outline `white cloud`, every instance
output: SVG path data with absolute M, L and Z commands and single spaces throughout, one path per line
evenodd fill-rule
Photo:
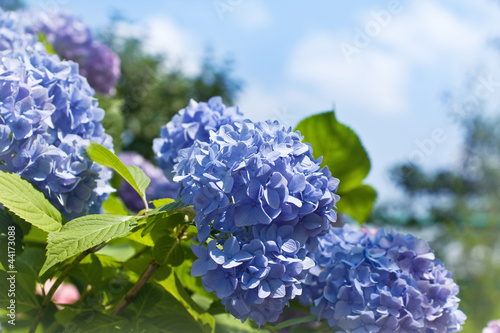
M 197 74 L 200 70 L 200 60 L 203 53 L 200 47 L 200 43 L 196 41 L 195 37 L 188 32 L 181 29 L 171 21 L 163 17 L 161 18 L 153 18 L 148 20 L 147 31 L 148 38 L 145 44 L 145 49 L 150 52 L 167 55 L 167 65 L 180 65 L 186 74 Z
M 405 4 L 400 14 L 393 14 L 388 25 L 380 29 L 380 33 L 371 36 L 364 46 L 355 40 L 357 34 L 375 21 L 371 12 L 365 13 L 359 23 L 349 33 L 317 31 L 306 36 L 292 51 L 287 74 L 294 80 L 313 86 L 322 93 L 325 99 L 334 98 L 341 109 L 364 110 L 384 115 L 411 113 L 411 91 L 417 83 L 423 84 L 412 78 L 418 75 L 435 76 L 439 73 L 440 78 L 448 78 L 452 82 L 463 79 L 464 72 L 483 57 L 487 39 L 491 33 L 492 23 L 498 21 L 498 12 L 483 1 L 479 1 L 481 10 L 481 21 L 454 12 L 433 1 L 424 0 Z M 352 61 L 348 62 L 340 46 L 348 44 L 356 48 L 354 53 L 350 55 Z

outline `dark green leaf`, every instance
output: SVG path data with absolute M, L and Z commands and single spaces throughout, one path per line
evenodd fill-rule
M 101 287 L 101 283 L 103 271 L 103 268 L 98 258 L 95 254 L 91 254 L 82 260 L 71 272 L 71 276 L 81 281 L 87 285 L 91 286 L 94 291 L 98 291 Z
M 368 174 L 370 167 L 370 161 L 368 155 L 359 138 L 353 130 L 347 126 L 342 124 L 337 121 L 333 111 L 320 114 L 314 115 L 303 120 L 298 124 L 297 128 L 304 137 L 304 141 L 312 145 L 315 158 L 323 156 L 323 165 L 328 166 L 333 176 L 340 179 L 341 183 L 338 189 L 345 192 L 359 185 Z
M 14 173 L 4 171 L 0 171 L 0 202 L 12 212 L 33 225 L 41 229 L 49 232 L 59 230 L 65 221 L 63 216 L 45 197 L 43 193 L 26 180 Z
M 178 239 L 173 238 L 169 236 L 163 236 L 155 242 L 154 251 L 154 256 L 158 263 L 163 264 L 168 264 L 174 267 L 181 265 L 184 259 L 184 253 L 182 248 Z
M 207 313 L 202 310 L 191 298 L 186 291 L 177 277 L 175 273 L 172 274 L 166 279 L 160 282 L 160 283 L 170 295 L 172 295 L 176 300 L 182 304 L 182 309 L 187 310 L 191 317 L 195 319 L 198 325 L 198 330 L 185 330 L 188 331 L 193 331 L 197 332 L 199 331 L 209 333 L 214 332 L 215 328 L 215 321 L 214 317 Z M 184 332 L 183 330 L 178 332 Z M 181 325 L 179 328 L 182 329 Z
M 137 295 L 133 302 L 134 307 L 135 311 L 135 321 L 142 316 L 146 316 L 150 310 L 152 308 L 162 299 L 162 295 L 163 291 L 161 287 L 155 283 L 146 283 Z
M 74 332 L 78 331 L 84 333 L 107 333 L 122 332 L 129 324 L 128 320 L 124 317 L 114 316 L 105 315 L 95 311 L 87 311 L 81 313 L 74 317 L 71 321 L 67 323 L 65 327 L 66 331 Z

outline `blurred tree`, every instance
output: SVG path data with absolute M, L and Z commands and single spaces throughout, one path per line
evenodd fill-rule
M 0 0 L 0 8 L 4 10 L 9 11 L 20 9 L 25 7 L 25 5 L 24 1 L 20 0 Z
M 193 77 L 187 75 L 179 68 L 165 69 L 165 65 L 168 55 L 151 54 L 144 51 L 143 44 L 140 38 L 119 36 L 116 32 L 118 24 L 124 20 L 115 15 L 109 28 L 101 34 L 102 39 L 118 54 L 121 60 L 121 77 L 116 87 L 116 95 L 110 98 L 122 100 L 121 112 L 125 118 L 123 140 L 123 150 L 129 150 L 136 151 L 148 159 L 153 159 L 152 140 L 159 136 L 160 127 L 166 124 L 175 113 L 186 106 L 190 99 L 198 101 L 207 101 L 210 97 L 218 95 L 222 97 L 225 103 L 232 104 L 242 83 L 232 77 L 232 64 L 230 60 L 219 63 L 214 60 L 212 53 L 208 50 L 199 73 Z

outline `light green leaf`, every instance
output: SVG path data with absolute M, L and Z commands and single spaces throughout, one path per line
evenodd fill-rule
M 313 315 L 314 316 L 305 316 L 284 321 L 274 327 L 278 329 L 281 329 L 289 327 L 294 325 L 311 322 L 316 322 L 318 321 L 318 317 Z
M 346 193 L 344 193 L 341 199 L 337 204 L 337 206 L 342 213 L 348 214 L 356 220 L 359 221 L 366 221 L 370 214 L 372 210 L 374 204 L 377 197 L 377 193 L 371 186 L 367 185 L 362 185 Z
M 135 217 L 105 214 L 100 215 L 90 215 L 81 217 L 73 220 L 64 225 L 59 231 L 50 233 L 48 237 L 47 254 L 47 258 L 40 274 L 41 275 L 54 265 L 63 261 L 75 255 L 114 238 L 122 236 L 129 232 L 131 228 L 131 223 L 135 222 Z
M 136 182 L 138 186 L 142 193 L 145 193 L 147 189 L 151 182 L 151 179 L 145 174 L 143 170 L 136 166 L 130 165 L 132 166 L 127 166 L 127 168 Z
M 253 327 L 248 319 L 245 323 L 241 323 L 241 321 L 228 313 L 222 313 L 220 314 L 214 315 L 216 322 L 216 332 L 219 333 L 268 333 L 269 330 L 261 328 L 260 330 Z
M 65 221 L 63 216 L 46 198 L 43 193 L 26 180 L 14 173 L 4 171 L 0 171 L 0 203 L 7 207 L 11 212 L 35 226 L 47 232 L 59 230 Z
M 175 201 L 171 201 L 154 209 L 147 214 L 147 216 L 149 216 L 160 213 L 166 212 L 170 212 L 181 209 L 186 207 L 188 206 L 184 204 L 180 198 L 179 200 Z
M 111 214 L 120 215 L 130 215 L 130 214 L 126 208 L 122 200 L 115 195 L 117 194 L 112 193 L 107 200 L 103 203 L 103 207 L 104 211 Z
M 100 164 L 107 167 L 111 168 L 120 174 L 137 192 L 143 198 L 145 198 L 145 191 L 150 181 L 149 179 L 142 171 L 140 172 L 133 168 L 126 167 L 113 152 L 101 145 L 97 143 L 91 143 L 87 148 L 87 152 L 91 159 Z
M 174 267 L 181 265 L 184 259 L 184 253 L 182 248 L 178 239 L 173 238 L 167 235 L 161 237 L 155 242 L 155 246 L 153 251 L 155 259 L 161 264 L 168 264 Z
M 47 52 L 47 53 L 52 54 L 56 54 L 56 53 L 52 46 L 47 39 L 45 34 L 42 32 L 41 31 L 38 35 L 38 41 L 44 45 Z
M 157 208 L 159 207 L 175 201 L 174 199 L 170 198 L 165 198 L 161 199 L 153 200 L 152 202 L 155 208 Z

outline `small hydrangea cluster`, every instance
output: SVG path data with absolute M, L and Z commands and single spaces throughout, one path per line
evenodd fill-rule
M 124 152 L 119 154 L 119 158 L 126 166 L 131 165 L 140 167 L 151 180 L 150 186 L 147 188 L 146 193 L 148 200 L 154 200 L 164 198 L 177 198 L 177 196 L 179 185 L 176 183 L 168 181 L 161 170 L 143 157 L 135 152 Z M 118 192 L 118 194 L 130 210 L 137 212 L 145 208 L 142 200 L 135 190 L 127 182 L 123 182 Z
M 202 102 L 198 103 L 193 100 L 191 100 L 186 108 L 181 110 L 164 126 L 160 129 L 160 138 L 153 140 L 153 148 L 159 167 L 163 169 L 165 174 L 168 179 L 172 180 L 173 176 L 174 165 L 179 161 L 178 157 L 178 153 L 180 149 L 191 147 L 196 140 L 208 142 L 210 131 L 216 131 L 222 126 L 227 124 L 232 125 L 243 120 L 243 114 L 239 111 L 238 107 L 231 107 L 227 108 L 220 97 L 213 97 L 206 103 Z
M 451 274 L 435 256 L 426 241 L 409 235 L 403 235 L 393 231 L 386 233 L 382 228 L 373 236 L 347 225 L 342 228 L 332 228 L 328 234 L 320 238 L 319 252 L 310 255 L 317 265 L 309 271 L 304 283 L 304 291 L 299 300 L 306 305 L 312 305 L 311 312 L 327 320 L 331 327 L 340 327 L 348 332 L 403 332 L 440 333 L 460 331 L 466 317 L 458 308 L 458 286 L 454 283 Z
M 208 243 L 208 248 L 193 246 L 193 250 L 199 259 L 193 264 L 192 276 L 202 276 L 202 281 L 207 291 L 214 291 L 235 317 L 244 320 L 251 318 L 259 325 L 276 320 L 289 300 L 301 294 L 301 280 L 307 270 L 315 264 L 306 255 L 308 249 L 313 251 L 317 245 L 317 237 L 327 232 L 336 215 L 333 209 L 338 197 L 335 193 L 339 181 L 332 177 L 327 167 L 320 169 L 320 160 L 313 159 L 311 146 L 303 142 L 299 133 L 282 127 L 276 122 L 253 123 L 246 120 L 233 126 L 224 124 L 217 132 L 210 132 L 209 142 L 197 141 L 189 148 L 179 151 L 179 162 L 175 167 L 177 175 L 173 180 L 181 182 L 180 194 L 184 203 L 193 206 L 196 213 L 195 222 L 198 229 L 198 238 L 203 244 L 211 234 L 214 239 Z
M 45 13 L 41 14 L 38 20 L 30 29 L 35 33 L 43 32 L 56 53 L 64 59 L 77 62 L 80 66 L 80 74 L 86 77 L 89 83 L 97 92 L 108 95 L 113 93 L 115 85 L 120 76 L 120 58 L 110 50 L 107 46 L 96 40 L 94 38 L 90 30 L 86 27 L 82 21 L 71 15 L 63 12 L 53 12 L 49 14 Z
M 17 173 L 29 180 L 43 191 L 46 195 L 69 219 L 88 213 L 100 212 L 102 204 L 112 190 L 108 182 L 111 177 L 111 172 L 87 159 L 85 149 L 90 142 L 96 142 L 112 149 L 111 137 L 105 133 L 100 121 L 104 118 L 104 111 L 97 106 L 97 102 L 93 97 L 94 92 L 85 79 L 78 74 L 78 65 L 72 62 L 60 61 L 58 57 L 48 55 L 40 44 L 32 45 L 30 40 L 25 40 L 23 34 L 13 34 L 11 41 L 12 49 L 6 49 L 0 52 L 0 168 Z M 11 19 L 5 13 L 0 16 L 0 26 L 6 27 L 4 18 Z

